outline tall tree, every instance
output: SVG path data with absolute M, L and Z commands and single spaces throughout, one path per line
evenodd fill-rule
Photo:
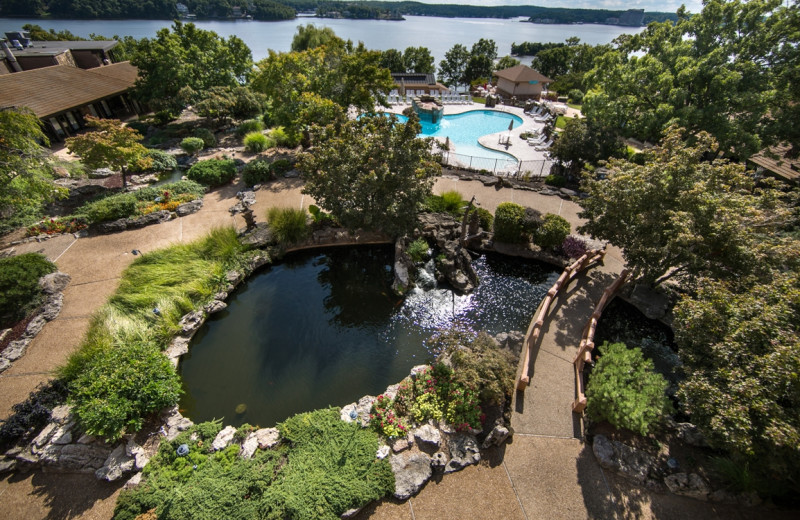
M 258 63 L 258 70 L 252 82 L 252 88 L 256 91 L 266 94 L 272 104 L 272 114 L 277 123 L 296 129 L 307 123 L 299 120 L 299 105 L 303 93 L 312 93 L 336 103 L 346 109 L 352 106 L 364 111 L 372 109 L 376 103 L 385 103 L 386 95 L 395 85 L 388 71 L 380 65 L 381 52 L 367 50 L 360 42 L 356 47 L 350 42 L 328 45 L 300 52 L 278 53 L 271 51 L 267 58 Z
M 381 56 L 380 65 L 394 73 L 402 73 L 406 72 L 406 66 L 403 54 L 396 49 L 389 49 L 382 52 Z
M 86 116 L 88 125 L 96 130 L 66 139 L 66 145 L 69 150 L 79 156 L 85 165 L 91 168 L 108 168 L 122 172 L 123 187 L 127 187 L 127 179 L 128 169 L 135 166 L 140 170 L 148 167 L 151 160 L 147 154 L 147 149 L 140 142 L 142 136 L 134 129 L 123 125 L 122 121 L 110 119 L 102 119 Z
M 521 64 L 520 60 L 518 60 L 508 55 L 500 58 L 494 66 L 494 70 L 502 70 L 513 67 Z
M 28 110 L 0 109 L 0 214 L 4 218 L 24 207 L 33 206 L 50 201 L 64 194 L 65 190 L 53 184 L 48 159 L 48 153 L 40 143 L 49 144 L 47 138 L 43 132 L 38 118 Z
M 690 281 L 704 275 L 719 277 L 741 276 L 756 269 L 761 261 L 756 246 L 769 228 L 786 219 L 786 208 L 775 204 L 778 191 L 768 188 L 756 187 L 752 176 L 746 174 L 743 166 L 720 159 L 709 161 L 708 157 L 718 151 L 715 141 L 708 134 L 700 133 L 692 146 L 684 143 L 679 129 L 671 128 L 660 146 L 645 153 L 645 163 L 641 165 L 618 159 L 609 160 L 606 180 L 586 179 L 582 188 L 590 195 L 579 202 L 583 209 L 579 216 L 589 221 L 580 230 L 621 247 L 628 266 L 647 283 L 657 284 L 675 276 Z
M 551 154 L 557 158 L 566 168 L 570 175 L 578 177 L 586 163 L 596 164 L 613 156 L 620 157 L 624 155 L 625 148 L 621 140 L 609 129 L 600 127 L 593 121 L 586 118 L 575 117 L 567 120 L 564 131 L 560 133 L 557 139 L 551 148 Z
M 465 69 L 465 82 L 468 83 L 480 79 L 490 80 L 492 75 L 494 62 L 497 57 L 497 46 L 494 40 L 482 38 L 473 45 Z
M 780 7 L 780 0 L 707 0 L 701 13 L 691 16 L 682 8 L 677 23 L 653 23 L 642 32 L 622 41 L 619 48 L 604 55 L 585 79 L 593 89 L 584 101 L 584 111 L 603 120 L 606 126 L 617 128 L 623 135 L 657 142 L 670 124 L 677 124 L 689 132 L 706 131 L 715 137 L 726 154 L 735 158 L 746 158 L 771 142 L 765 129 L 772 118 L 771 109 L 775 107 L 772 63 L 782 40 L 776 30 L 788 10 Z M 785 44 L 797 46 L 798 42 L 784 39 Z
M 427 47 L 407 47 L 403 54 L 403 60 L 406 68 L 406 72 L 431 74 L 435 72 L 435 68 L 434 59 Z
M 439 69 L 439 74 L 447 85 L 451 87 L 456 87 L 465 82 L 465 74 L 468 61 L 470 57 L 470 53 L 464 45 L 459 44 L 455 44 L 452 48 L 445 53 L 445 58 L 440 62 Z
M 309 23 L 304 26 L 301 25 L 297 27 L 297 31 L 293 38 L 291 46 L 291 50 L 297 52 L 312 49 L 333 43 L 337 41 L 341 42 L 341 39 L 337 37 L 333 29 L 329 27 L 318 27 L 313 24 Z
M 431 140 L 416 138 L 421 128 L 417 119 L 413 116 L 405 123 L 398 123 L 396 119 L 377 115 L 372 115 L 318 129 L 313 150 L 303 155 L 300 164 L 306 179 L 304 192 L 312 196 L 320 206 L 330 212 L 340 223 L 349 228 L 378 230 L 397 236 L 410 231 L 414 226 L 419 205 L 431 192 L 434 177 L 440 173 L 441 168 L 430 152 Z
M 156 108 L 177 111 L 193 102 L 198 93 L 215 86 L 233 87 L 244 84 L 251 73 L 252 61 L 250 50 L 239 37 L 220 38 L 216 33 L 197 28 L 194 24 L 175 21 L 170 32 L 167 28 L 158 31 L 156 39 L 141 39 L 131 62 L 139 68 L 139 77 L 136 83 L 136 95 L 143 101 Z M 178 95 L 182 89 L 185 95 Z

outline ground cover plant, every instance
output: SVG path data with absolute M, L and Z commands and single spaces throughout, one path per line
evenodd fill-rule
M 227 270 L 241 267 L 246 258 L 245 249 L 239 242 L 234 228 L 216 228 L 199 241 L 177 245 L 140 256 L 123 273 L 118 290 L 94 316 L 82 345 L 57 372 L 69 387 L 69 399 L 80 427 L 88 433 L 112 440 L 118 439 L 124 432 L 138 429 L 146 416 L 176 402 L 180 393 L 180 381 L 174 369 L 162 352 L 180 328 L 179 321 L 182 316 L 210 300 L 226 282 L 224 275 Z
M 241 459 L 239 443 L 214 453 L 210 444 L 221 428 L 221 422 L 202 423 L 181 434 L 172 441 L 162 443 L 157 454 L 146 468 L 144 481 L 141 485 L 120 495 L 115 512 L 114 520 L 131 520 L 152 509 L 158 519 L 315 519 L 337 519 L 347 510 L 360 507 L 394 491 L 394 477 L 387 459 L 377 460 L 378 436 L 357 424 L 341 421 L 339 409 L 331 408 L 296 415 L 277 425 L 283 442 L 270 450 L 257 450 L 252 459 Z M 185 444 L 189 451 L 184 456 L 178 455 L 178 448 Z
M 10 327 L 27 315 L 41 303 L 43 294 L 38 282 L 41 277 L 57 270 L 56 266 L 40 253 L 27 253 L 19 255 L 0 259 L 0 328 Z

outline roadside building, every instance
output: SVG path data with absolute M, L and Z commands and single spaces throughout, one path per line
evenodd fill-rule
M 751 157 L 748 162 L 755 165 L 757 173 L 771 176 L 790 184 L 800 184 L 800 158 L 791 145 L 785 144 L 774 146 Z

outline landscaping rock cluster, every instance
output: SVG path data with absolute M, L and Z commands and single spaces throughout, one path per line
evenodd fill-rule
M 42 329 L 46 323 L 56 318 L 60 312 L 63 305 L 63 291 L 69 283 L 71 278 L 67 273 L 55 272 L 44 276 L 39 280 L 39 284 L 44 294 L 45 299 L 43 304 L 28 324 L 21 338 L 11 342 L 0 355 L 0 374 L 10 367 L 13 362 L 23 356 L 29 344 Z M 11 333 L 8 329 L 0 334 L 6 334 Z
M 203 204 L 202 198 L 182 204 L 177 207 L 174 212 L 163 210 L 155 212 L 135 218 L 124 218 L 112 221 L 99 223 L 96 227 L 97 231 L 104 234 L 114 233 L 143 227 L 168 221 L 174 218 L 185 216 L 200 210 Z
M 723 489 L 713 489 L 710 483 L 697 473 L 682 471 L 676 460 L 654 455 L 644 450 L 635 448 L 618 441 L 608 439 L 605 435 L 595 435 L 593 441 L 593 452 L 600 465 L 604 468 L 613 471 L 650 490 L 658 492 L 670 492 L 674 494 L 708 501 L 738 504 L 750 507 L 760 504 L 758 496 L 752 493 L 743 493 L 735 494 Z M 693 424 L 672 422 L 667 426 L 677 432 L 678 436 L 688 443 L 692 443 L 696 446 L 702 446 L 706 443 Z

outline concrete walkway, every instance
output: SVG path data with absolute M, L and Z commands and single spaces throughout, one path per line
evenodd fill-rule
M 418 495 L 401 504 L 386 499 L 370 506 L 358 518 L 393 519 L 460 519 L 693 518 L 758 518 L 762 512 L 715 506 L 692 500 L 649 494 L 603 473 L 588 448 L 583 444 L 569 405 L 574 397 L 574 380 L 570 361 L 592 303 L 606 283 L 623 264 L 617 250 L 607 254 L 605 266 L 572 281 L 569 288 L 570 299 L 559 300 L 553 308 L 551 321 L 534 360 L 532 385 L 517 403 L 521 408 L 511 420 L 517 431 L 511 443 L 490 453 L 481 464 L 428 483 Z M 31 343 L 26 355 L 0 376 L 0 417 L 8 417 L 12 405 L 21 401 L 78 347 L 93 314 L 117 288 L 122 271 L 133 261 L 132 249 L 146 252 L 199 237 L 217 225 L 244 225 L 227 212 L 241 186 L 231 186 L 206 195 L 204 208 L 194 215 L 139 230 L 75 240 L 70 236 L 16 246 L 16 252 L 41 251 L 72 277 L 61 314 Z M 39 472 L 4 475 L 0 478 L 0 517 L 6 520 L 65 519 L 80 518 L 106 520 L 112 516 L 120 484 L 101 483 L 91 475 L 65 475 Z M 479 205 L 493 211 L 500 202 L 510 201 L 564 216 L 574 227 L 579 224 L 577 204 L 532 192 L 487 188 L 479 182 L 442 178 L 436 182 L 435 192 L 456 189 L 468 199 L 474 194 Z M 258 192 L 255 213 L 260 221 L 269 206 L 306 207 L 314 201 L 300 192 L 301 184 L 296 180 L 279 181 Z M 774 513 L 771 518 L 785 518 Z

